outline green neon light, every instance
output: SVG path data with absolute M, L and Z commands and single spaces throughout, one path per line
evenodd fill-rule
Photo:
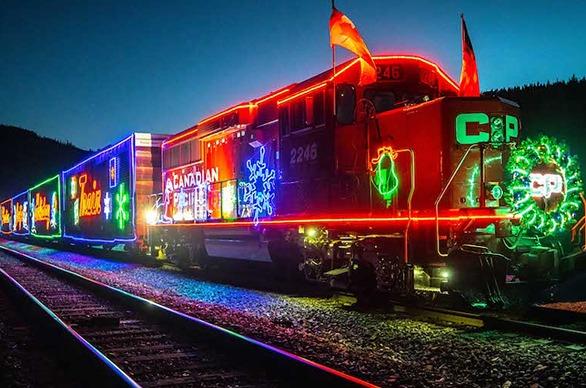
M 386 202 L 387 206 L 390 206 L 392 200 L 398 191 L 399 185 L 399 180 L 397 175 L 395 163 L 396 153 L 389 147 L 384 147 L 379 150 L 379 154 L 377 159 L 373 160 L 373 163 L 376 164 L 374 177 L 373 179 L 373 183 L 379 193 Z
M 478 200 L 477 193 L 479 192 L 478 187 L 479 185 L 478 178 L 480 174 L 480 167 L 476 165 L 472 167 L 467 179 L 467 186 L 466 203 L 471 207 L 478 206 L 479 202 Z M 487 158 L 484 161 L 485 166 L 488 166 L 497 161 L 501 161 L 502 157 L 500 155 Z M 491 192 L 494 198 L 498 200 L 502 197 L 502 193 L 498 198 L 493 195 L 495 194 Z M 494 186 L 492 190 L 496 190 Z
M 514 212 L 521 217 L 521 229 L 532 235 L 547 235 L 565 230 L 576 222 L 576 213 L 580 208 L 580 199 L 579 195 L 583 186 L 579 167 L 576 156 L 570 154 L 567 146 L 551 137 L 543 136 L 537 139 L 526 139 L 513 150 L 506 169 L 510 176 L 505 195 L 505 200 Z M 562 180 L 560 188 L 560 175 Z
M 129 204 L 129 196 L 125 189 L 124 182 L 120 182 L 117 192 L 115 195 L 115 199 L 117 208 L 115 212 L 115 217 L 119 229 L 123 231 L 130 218 L 130 213 L 128 208 Z
M 48 239 L 58 238 L 62 236 L 61 225 L 60 197 L 61 189 L 60 185 L 61 183 L 60 175 L 56 175 L 36 185 L 29 189 L 29 196 L 32 191 L 42 186 L 46 185 L 56 179 L 57 181 L 57 202 L 58 210 L 56 213 L 57 219 L 57 223 L 56 232 L 52 234 L 48 235 L 42 235 L 31 231 L 31 233 L 34 237 Z M 34 214 L 34 209 L 29 210 Z M 53 211 L 53 206 L 51 206 L 51 211 Z M 52 195 L 56 194 L 52 191 Z M 49 198 L 46 199 L 49 201 Z
M 491 194 L 494 199 L 499 200 L 502 198 L 503 194 L 504 193 L 502 187 L 501 189 L 500 185 L 497 184 L 492 187 Z

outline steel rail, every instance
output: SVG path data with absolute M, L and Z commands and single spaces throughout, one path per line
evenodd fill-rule
M 266 364 L 268 368 L 277 368 L 293 380 L 297 380 L 306 384 L 325 384 L 333 386 L 352 386 L 375 387 L 377 386 L 359 378 L 299 356 L 289 352 L 203 320 L 180 312 L 120 289 L 86 277 L 77 273 L 38 259 L 22 252 L 0 245 L 0 250 L 60 278 L 64 279 L 109 298 L 125 304 L 129 307 L 176 328 L 184 334 L 191 335 L 204 335 L 217 341 L 222 346 L 229 348 L 232 353 L 239 354 L 243 357 L 256 357 Z
M 586 331 L 577 330 L 560 327 L 542 323 L 544 321 L 557 321 L 556 317 L 548 317 L 547 313 L 558 313 L 549 308 L 550 311 L 542 310 L 539 318 L 542 322 L 534 322 L 509 318 L 495 315 L 470 313 L 462 311 L 405 304 L 399 303 L 393 304 L 393 310 L 397 312 L 404 312 L 411 315 L 418 316 L 425 320 L 444 322 L 484 329 L 518 333 L 540 337 L 545 337 L 565 341 L 577 343 L 586 343 Z M 572 314 L 564 314 L 567 316 Z
M 81 358 L 76 361 L 89 366 L 96 373 L 97 381 L 109 386 L 120 386 L 139 387 L 139 385 L 106 356 L 102 353 L 59 318 L 59 317 L 4 270 L 0 268 L 0 285 L 5 288 L 7 292 L 22 303 L 22 305 L 29 308 L 28 314 L 37 318 L 36 323 L 40 324 L 46 331 L 56 335 L 62 345 L 72 350 L 75 355 Z

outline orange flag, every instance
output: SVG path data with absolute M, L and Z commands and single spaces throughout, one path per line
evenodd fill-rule
M 357 29 L 352 21 L 344 14 L 333 7 L 329 23 L 330 33 L 330 46 L 337 45 L 343 47 L 357 55 L 360 59 L 361 68 L 360 85 L 376 82 L 377 78 L 376 71 L 376 66 L 368 49 Z
M 474 97 L 480 95 L 478 71 L 474 52 L 463 15 L 461 15 L 462 31 L 462 66 L 460 78 L 460 90 L 459 95 L 466 97 Z

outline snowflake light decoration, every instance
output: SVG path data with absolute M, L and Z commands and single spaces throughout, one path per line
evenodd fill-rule
M 510 178 L 505 199 L 514 212 L 519 215 L 522 229 L 534 235 L 547 235 L 564 230 L 576 222 L 576 213 L 580 207 L 580 199 L 579 195 L 582 190 L 582 182 L 579 165 L 576 156 L 570 155 L 567 146 L 550 137 L 544 136 L 537 139 L 526 139 L 512 152 L 506 168 Z
M 250 207 L 251 215 L 253 219 L 254 225 L 258 225 L 260 217 L 274 215 L 275 182 L 276 173 L 275 169 L 269 168 L 265 160 L 265 155 L 266 151 L 264 145 L 259 148 L 259 159 L 253 162 L 252 159 L 247 160 L 246 165 L 248 173 L 248 182 L 240 182 L 240 185 L 243 189 L 243 193 L 242 202 Z

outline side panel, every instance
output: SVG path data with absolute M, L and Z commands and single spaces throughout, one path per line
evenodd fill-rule
M 60 176 L 57 175 L 29 189 L 30 196 L 31 234 L 36 237 L 45 238 L 56 238 L 61 236 L 61 206 L 60 199 L 61 187 Z
M 134 135 L 114 145 L 89 158 L 63 173 L 63 216 L 64 236 L 72 239 L 108 243 L 134 241 L 136 237 L 135 232 L 135 205 L 134 152 Z
M 12 198 L 13 212 L 13 223 L 12 230 L 14 235 L 22 236 L 26 236 L 30 234 L 30 210 L 29 193 L 30 192 L 26 191 L 20 194 L 19 194 Z
M 0 230 L 2 234 L 7 235 L 12 234 L 13 218 L 13 214 L 12 199 L 8 199 L 0 204 L 1 224 Z

